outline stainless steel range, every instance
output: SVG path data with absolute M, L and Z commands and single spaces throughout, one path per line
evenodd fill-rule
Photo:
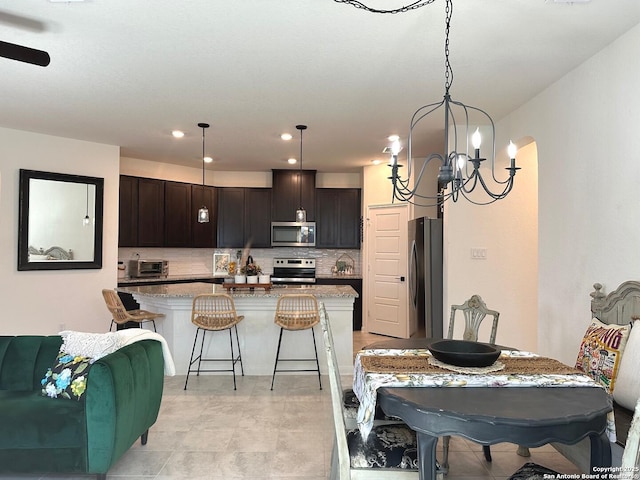
M 316 283 L 316 266 L 315 259 L 311 258 L 274 258 L 272 282 L 276 284 L 296 283 Z

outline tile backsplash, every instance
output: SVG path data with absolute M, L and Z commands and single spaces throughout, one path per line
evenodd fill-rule
M 144 248 L 120 247 L 118 253 L 119 261 L 124 261 L 127 265 L 129 260 L 138 258 L 147 259 L 158 259 L 169 260 L 169 275 L 177 276 L 200 275 L 213 275 L 213 253 L 229 253 L 232 259 L 236 258 L 237 249 L 176 248 Z M 352 258 L 354 262 L 356 275 L 361 275 L 361 250 L 350 249 L 346 250 L 332 249 L 297 248 L 280 247 L 280 248 L 251 249 L 245 256 L 249 254 L 253 257 L 255 263 L 261 266 L 264 273 L 269 274 L 273 273 L 273 258 L 316 258 L 316 275 L 329 275 L 333 266 L 341 256 L 346 255 Z

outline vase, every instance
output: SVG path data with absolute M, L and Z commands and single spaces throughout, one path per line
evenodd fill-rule
M 235 283 L 238 284 L 246 283 L 247 281 L 247 277 L 244 275 L 235 275 Z
M 263 274 L 258 276 L 258 283 L 262 284 L 266 284 L 270 283 L 270 275 L 266 274 Z
M 258 283 L 258 276 L 256 275 L 247 275 L 247 283 L 252 284 Z

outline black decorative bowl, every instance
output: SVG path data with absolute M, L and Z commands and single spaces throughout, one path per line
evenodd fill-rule
M 485 367 L 493 364 L 500 355 L 501 350 L 494 347 L 488 344 L 462 340 L 453 340 L 445 339 L 432 342 L 429 349 L 434 358 L 444 363 L 456 366 L 467 367 Z

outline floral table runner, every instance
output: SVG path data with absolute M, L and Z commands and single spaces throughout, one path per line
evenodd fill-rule
M 373 349 L 360 351 L 356 357 L 354 369 L 354 392 L 360 402 L 357 421 L 362 437 L 366 439 L 373 426 L 376 403 L 377 389 L 383 387 L 530 387 L 600 387 L 595 381 L 583 373 L 560 362 L 528 352 L 509 350 L 503 350 L 498 360 L 504 367 L 497 371 L 485 372 L 479 368 L 477 373 L 460 373 L 440 367 L 429 361 L 431 354 L 427 349 Z M 611 413 L 608 422 L 609 437 L 615 441 L 615 430 Z

